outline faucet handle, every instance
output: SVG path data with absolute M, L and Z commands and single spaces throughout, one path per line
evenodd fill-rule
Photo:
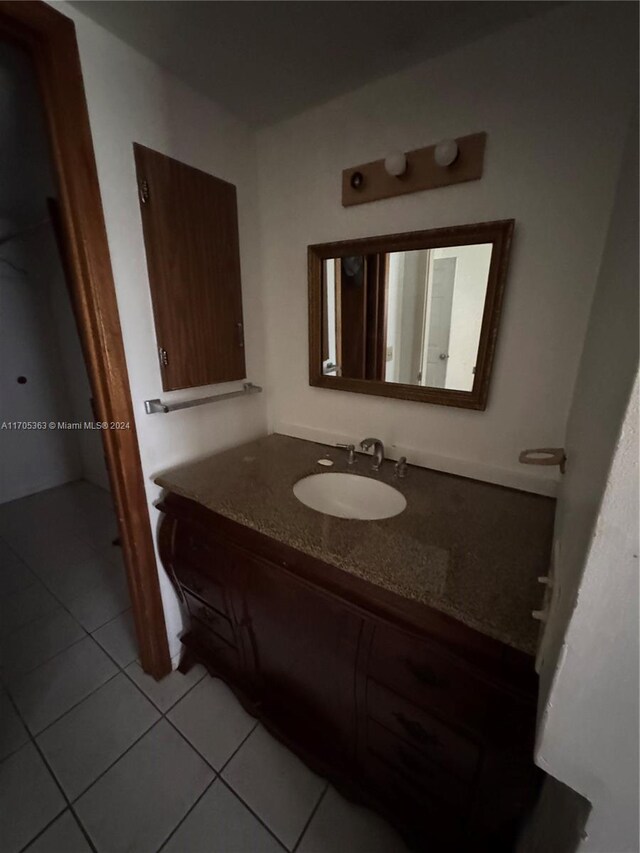
M 402 456 L 395 465 L 394 468 L 395 475 L 399 478 L 405 478 L 408 470 L 408 466 L 406 457 Z
M 348 450 L 348 456 L 347 462 L 350 466 L 355 463 L 357 458 L 355 452 L 355 445 L 351 444 L 337 443 L 336 447 Z

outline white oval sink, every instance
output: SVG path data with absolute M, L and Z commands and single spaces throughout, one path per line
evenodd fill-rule
M 322 473 L 308 476 L 298 481 L 292 489 L 297 499 L 307 506 L 317 511 L 340 518 L 370 520 L 387 518 L 400 514 L 405 508 L 407 503 L 405 497 L 396 489 L 375 479 L 346 473 Z

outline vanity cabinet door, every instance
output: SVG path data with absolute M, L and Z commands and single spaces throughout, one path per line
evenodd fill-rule
M 334 756 L 341 764 L 353 756 L 355 749 L 355 717 L 354 694 L 355 665 L 361 618 L 337 600 L 273 564 L 243 552 L 236 555 L 245 576 L 240 619 L 245 637 L 251 647 L 254 671 L 252 681 L 256 684 L 261 703 L 268 714 L 295 735 L 297 742 L 308 746 L 311 753 Z

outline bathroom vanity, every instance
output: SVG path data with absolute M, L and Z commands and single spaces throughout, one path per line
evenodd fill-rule
M 276 434 L 162 474 L 156 480 L 166 491 L 161 503 L 160 549 L 162 560 L 190 616 L 190 628 L 182 638 L 185 650 L 183 669 L 198 659 L 230 685 L 248 711 L 343 793 L 384 813 L 417 850 L 510 850 L 520 820 L 537 792 L 538 774 L 532 760 L 537 686 L 533 663 L 538 629 L 530 614 L 542 597 L 536 576 L 546 574 L 551 546 L 554 500 L 426 469 L 410 467 L 406 478 L 396 478 L 391 460 L 373 473 L 370 458 L 360 454 L 350 466 L 345 451 Z M 394 517 L 371 521 L 340 519 L 310 509 L 294 497 L 293 486 L 303 477 L 326 470 L 376 478 L 394 487 L 406 497 L 406 509 Z M 320 459 L 333 461 L 331 468 L 318 465 Z

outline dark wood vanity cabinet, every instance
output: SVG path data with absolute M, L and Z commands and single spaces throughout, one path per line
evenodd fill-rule
M 532 659 L 436 611 L 390 593 L 210 511 L 195 502 L 170 494 L 163 500 L 160 545 L 162 560 L 191 616 L 191 627 L 183 638 L 186 665 L 198 659 L 233 688 L 247 710 L 345 794 L 379 810 L 398 827 L 416 851 L 512 851 L 518 826 L 536 794 L 540 776 L 532 763 L 536 686 Z

